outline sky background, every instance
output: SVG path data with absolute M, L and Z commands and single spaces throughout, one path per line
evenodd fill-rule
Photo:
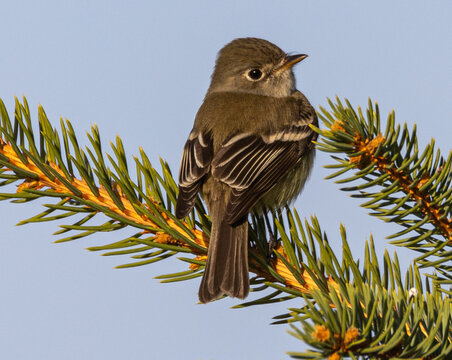
M 26 96 L 36 122 L 38 104 L 42 104 L 51 122 L 58 126 L 60 117 L 67 118 L 74 124 L 81 145 L 87 145 L 85 134 L 95 122 L 99 127 L 104 145 L 120 134 L 130 161 L 140 145 L 156 165 L 163 156 L 177 175 L 181 151 L 208 86 L 217 51 L 233 38 L 248 36 L 262 37 L 275 43 L 285 51 L 307 53 L 310 57 L 295 68 L 298 87 L 316 108 L 327 105 L 327 97 L 348 98 L 354 106 L 366 107 L 368 96 L 379 103 L 383 119 L 394 108 L 398 123 L 417 124 L 420 145 L 425 146 L 433 137 L 445 156 L 449 153 L 452 130 L 451 106 L 452 84 L 452 32 L 450 24 L 452 2 L 448 1 L 302 1 L 78 1 L 1 1 L 0 6 L 0 95 L 12 116 L 14 109 L 14 96 Z M 173 260 L 133 269 L 115 270 L 114 266 L 128 262 L 128 257 L 102 257 L 84 248 L 121 239 L 121 234 L 111 233 L 55 246 L 57 223 L 45 223 L 15 227 L 16 223 L 43 210 L 38 203 L 19 205 L 2 202 L 0 208 L 0 358 L 20 360 L 37 359 L 201 359 L 205 360 L 250 359 L 287 359 L 286 351 L 302 351 L 307 347 L 287 333 L 288 325 L 269 326 L 272 317 L 286 312 L 287 307 L 302 306 L 295 301 L 240 310 L 229 309 L 239 301 L 229 299 L 206 305 L 197 305 L 199 279 L 177 284 L 160 284 L 152 277 L 186 268 L 184 263 Z M 323 179 L 330 173 L 323 166 L 332 162 L 327 154 L 318 153 L 311 178 L 295 206 L 303 218 L 315 213 L 330 240 L 340 254 L 339 224 L 345 224 L 356 259 L 362 257 L 365 241 L 372 232 L 380 255 L 386 247 L 392 255 L 395 249 L 384 237 L 398 229 L 372 217 L 334 183 Z M 398 249 L 404 270 L 416 254 Z

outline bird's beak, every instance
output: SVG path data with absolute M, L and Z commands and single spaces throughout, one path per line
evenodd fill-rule
M 284 59 L 282 65 L 278 68 L 277 69 L 278 72 L 283 70 L 291 68 L 296 64 L 308 57 L 308 55 L 304 54 L 297 54 L 295 55 L 287 55 Z

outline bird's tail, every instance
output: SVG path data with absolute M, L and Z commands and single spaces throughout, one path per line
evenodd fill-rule
M 211 208 L 212 228 L 206 265 L 199 291 L 199 299 L 201 303 L 206 303 L 225 295 L 242 299 L 248 296 L 249 290 L 248 251 L 248 223 L 246 219 L 238 224 L 233 226 L 229 225 L 225 220 L 217 215 L 224 215 L 224 211 L 221 211 L 225 204 L 219 201 Z

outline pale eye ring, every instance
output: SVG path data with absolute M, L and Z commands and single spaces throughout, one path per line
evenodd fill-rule
M 252 68 L 254 69 L 249 70 L 246 75 L 248 79 L 252 81 L 256 81 L 260 80 L 263 76 L 263 74 L 261 70 L 257 68 Z

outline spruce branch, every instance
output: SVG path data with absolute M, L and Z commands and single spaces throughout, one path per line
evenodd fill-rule
M 333 154 L 334 163 L 325 167 L 336 170 L 328 178 L 341 177 L 336 182 L 341 184 L 358 181 L 357 185 L 341 188 L 352 193 L 353 197 L 366 199 L 362 206 L 371 210 L 370 214 L 388 222 L 393 222 L 402 226 L 403 230 L 389 236 L 393 244 L 410 248 L 422 254 L 414 260 L 421 267 L 432 267 L 445 277 L 446 282 L 452 280 L 452 269 L 450 265 L 452 258 L 452 150 L 446 159 L 442 157 L 440 151 L 435 149 L 434 141 L 427 145 L 422 152 L 419 148 L 416 133 L 416 126 L 410 131 L 405 123 L 402 127 L 396 124 L 394 112 L 390 113 L 384 131 L 381 123 L 378 105 L 370 101 L 365 116 L 359 107 L 357 113 L 347 100 L 345 106 L 336 98 L 336 105 L 330 100 L 331 113 L 321 107 L 320 116 L 326 129 L 317 131 L 322 135 L 317 145 L 318 149 Z
M 452 353 L 451 325 L 452 321 L 449 293 L 443 287 L 451 284 L 450 247 L 451 156 L 445 161 L 438 152 L 434 155 L 432 146 L 419 155 L 415 134 L 404 130 L 399 138 L 400 129 L 394 127 L 394 118 L 390 116 L 385 134 L 381 135 L 379 115 L 370 104 L 366 121 L 360 112 L 358 116 L 351 106 L 345 107 L 338 101 L 331 114 L 323 110 L 323 118 L 328 130 L 318 130 L 322 136 L 318 146 L 321 150 L 345 155 L 333 157 L 338 163 L 329 167 L 340 169 L 332 177 L 355 170 L 354 176 L 339 181 L 361 180 L 362 184 L 345 190 L 358 192 L 355 196 L 372 199 L 364 205 L 386 221 L 394 221 L 407 229 L 393 236 L 417 232 L 408 239 L 397 240 L 398 245 L 412 248 L 424 253 L 403 277 L 396 256 L 392 260 L 388 253 L 384 254 L 383 269 L 379 266 L 372 239 L 367 243 L 362 268 L 355 262 L 343 226 L 341 232 L 343 254 L 341 259 L 332 249 L 316 218 L 302 221 L 296 211 L 288 209 L 272 216 L 276 236 L 282 240 L 273 252 L 269 250 L 264 216 L 250 215 L 250 269 L 255 275 L 250 281 L 254 294 L 266 290 L 262 296 L 241 304 L 237 307 L 265 304 L 293 299 L 304 299 L 304 305 L 275 318 L 275 323 L 291 323 L 294 335 L 315 349 L 304 353 L 290 353 L 295 358 L 314 359 L 350 357 L 372 359 L 411 358 L 439 359 Z M 117 266 L 123 268 L 150 264 L 177 255 L 185 265 L 184 271 L 157 276 L 163 282 L 184 281 L 200 276 L 204 268 L 210 232 L 210 220 L 200 199 L 189 217 L 181 221 L 173 215 L 177 194 L 177 186 L 167 165 L 162 159 L 160 172 L 155 169 L 142 149 L 135 159 L 136 177 L 132 178 L 122 142 L 119 136 L 111 146 L 113 153 L 104 155 L 98 128 L 94 126 L 88 136 L 91 145 L 84 150 L 80 148 L 71 122 L 61 120 L 60 132 L 52 127 L 43 109 L 39 107 L 39 142 L 36 139 L 25 97 L 22 104 L 16 98 L 15 117 L 12 123 L 0 99 L 0 187 L 20 182 L 16 190 L 0 194 L 0 199 L 23 203 L 45 197 L 57 199 L 55 204 L 44 204 L 46 210 L 19 224 L 77 218 L 74 223 L 62 226 L 56 234 L 66 234 L 56 242 L 73 241 L 96 233 L 136 227 L 135 234 L 113 243 L 87 248 L 92 251 L 102 251 L 104 256 L 129 255 L 135 262 Z M 443 278 L 434 274 L 427 276 L 423 287 L 418 267 L 433 266 Z M 102 214 L 109 218 L 105 223 L 93 223 Z M 378 186 L 382 191 L 363 192 Z
M 366 243 L 364 261 L 361 269 L 353 259 L 344 227 L 341 228 L 342 246 L 342 262 L 330 247 L 325 236 L 315 230 L 318 225 L 314 218 L 311 224 L 306 223 L 301 233 L 311 234 L 316 240 L 324 255 L 321 259 L 327 273 L 332 274 L 336 288 L 328 284 L 328 292 L 318 288 L 310 290 L 309 296 L 302 294 L 306 304 L 300 308 L 290 308 L 290 313 L 276 317 L 276 323 L 289 323 L 291 327 L 291 334 L 310 346 L 311 350 L 303 352 L 288 352 L 295 359 L 340 359 L 344 357 L 367 359 L 444 359 L 452 353 L 452 304 L 449 298 L 426 278 L 423 285 L 419 269 L 412 265 L 403 277 L 396 254 L 392 260 L 386 250 L 383 259 L 383 267 L 379 263 L 372 238 Z
M 144 151 L 140 148 L 140 158 L 134 157 L 138 180 L 132 180 L 129 174 L 125 151 L 121 140 L 118 136 L 115 144 L 110 144 L 114 154 L 104 156 L 98 128 L 94 125 L 88 135 L 91 146 L 86 148 L 86 152 L 79 146 L 73 127 L 69 121 L 60 121 L 62 140 L 57 130 L 53 129 L 42 107 L 39 107 L 38 115 L 40 134 L 40 144 L 36 143 L 27 102 L 24 97 L 22 105 L 16 98 L 15 119 L 11 122 L 3 104 L 0 100 L 1 127 L 0 150 L 0 178 L 6 179 L 0 185 L 7 185 L 21 181 L 14 192 L 0 194 L 0 200 L 11 200 L 21 202 L 47 197 L 61 199 L 55 204 L 45 204 L 45 211 L 19 223 L 43 222 L 64 219 L 77 215 L 82 217 L 73 224 L 63 225 L 56 235 L 77 232 L 54 242 L 63 242 L 75 240 L 100 232 L 108 232 L 118 230 L 128 226 L 137 228 L 138 232 L 127 238 L 110 244 L 88 247 L 92 251 L 105 251 L 103 256 L 129 255 L 138 261 L 117 266 L 125 268 L 150 264 L 178 254 L 193 254 L 192 258 L 182 257 L 178 258 L 188 265 L 188 270 L 156 277 L 163 282 L 181 281 L 200 276 L 205 264 L 210 232 L 210 221 L 199 198 L 194 212 L 185 222 L 178 219 L 172 213 L 176 202 L 177 186 L 166 163 L 161 161 L 161 174 L 154 168 Z M 257 216 L 252 220 L 256 235 L 250 250 L 250 268 L 256 275 L 251 281 L 257 292 L 269 287 L 265 283 L 279 282 L 283 291 L 289 292 L 288 298 L 307 291 L 307 286 L 326 279 L 313 280 L 312 275 L 305 271 L 293 271 L 283 248 L 279 248 L 274 259 L 268 261 L 269 256 L 263 217 Z M 94 218 L 101 213 L 111 219 L 101 224 L 92 224 Z

